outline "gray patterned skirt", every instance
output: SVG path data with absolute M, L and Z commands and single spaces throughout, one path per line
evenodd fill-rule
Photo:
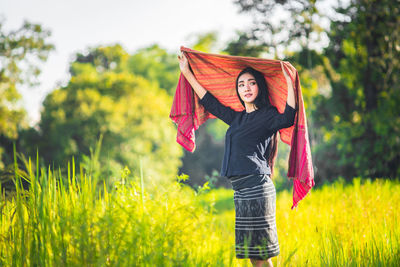
M 263 260 L 279 255 L 280 251 L 277 233 L 275 212 L 276 214 L 276 192 L 274 184 L 269 175 L 248 175 L 246 176 L 239 176 L 229 177 L 234 190 L 235 218 L 235 244 L 236 258 L 249 258 Z M 248 187 L 238 186 L 238 184 L 243 184 L 244 180 L 246 185 L 251 185 Z

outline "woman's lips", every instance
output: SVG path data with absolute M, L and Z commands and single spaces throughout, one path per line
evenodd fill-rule
M 244 96 L 248 98 L 252 96 L 252 94 L 246 94 L 246 95 Z

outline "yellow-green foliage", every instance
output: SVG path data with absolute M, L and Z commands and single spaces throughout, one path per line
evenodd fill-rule
M 147 189 L 146 178 L 131 177 L 128 168 L 124 169 L 118 182 L 110 192 L 105 186 L 100 191 L 95 188 L 97 182 L 81 173 L 76 180 L 72 165 L 68 184 L 61 183 L 56 174 L 42 169 L 37 173 L 30 172 L 27 178 L 31 183 L 29 191 L 24 191 L 18 185 L 16 194 L 7 198 L 1 196 L 0 239 L 0 266 L 15 266 L 250 266 L 249 261 L 236 259 L 234 249 L 234 211 L 232 190 L 220 189 L 207 192 L 206 186 L 197 192 L 177 182 L 167 185 Z M 400 183 L 382 180 L 362 183 L 356 178 L 353 185 L 345 185 L 340 182 L 315 190 L 303 200 L 295 210 L 290 210 L 292 200 L 290 192 L 279 193 L 277 197 L 277 223 L 281 254 L 273 259 L 275 266 L 399 266 L 400 238 L 398 203 Z
M 400 184 L 386 180 L 377 180 L 373 182 L 367 180 L 361 185 L 361 178 L 355 178 L 351 186 L 345 186 L 340 181 L 330 186 L 326 186 L 314 192 L 301 203 L 297 210 L 290 212 L 288 208 L 292 200 L 288 193 L 280 194 L 279 198 L 278 224 L 283 250 L 283 259 L 288 258 L 290 254 L 294 252 L 291 262 L 297 263 L 292 266 L 308 265 L 322 266 L 400 266 L 400 240 L 399 211 L 397 207 L 400 200 L 399 190 Z
M 125 168 L 119 181 L 111 192 L 107 191 L 105 184 L 100 193 L 95 187 L 97 183 L 90 177 L 80 174 L 83 179 L 76 179 L 73 165 L 68 172 L 73 174 L 68 178 L 68 184 L 63 184 L 57 174 L 41 169 L 40 175 L 30 172 L 28 177 L 22 178 L 31 182 L 30 191 L 22 190 L 17 178 L 17 192 L 11 197 L 1 196 L 0 238 L 0 266 L 171 266 L 204 266 L 218 264 L 222 266 L 233 260 L 232 251 L 221 245 L 221 233 L 214 230 L 213 218 L 198 201 L 197 193 L 188 187 L 175 182 L 166 187 L 160 187 L 151 194 L 140 186 L 147 183 L 145 176 L 143 184 L 138 177 L 129 177 L 130 171 Z
M 99 150 L 99 173 L 107 174 L 103 177 L 109 182 L 118 177 L 119 170 L 126 165 L 130 167 L 133 172 L 138 175 L 140 158 L 143 166 L 149 179 L 156 181 L 171 179 L 176 175 L 181 164 L 182 148 L 175 140 L 177 134 L 175 125 L 168 117 L 170 112 L 173 99 L 172 95 L 167 93 L 165 86 L 171 87 L 171 76 L 155 71 L 158 75 L 145 77 L 139 70 L 152 69 L 157 65 L 159 72 L 166 71 L 167 66 L 162 62 L 153 62 L 152 55 L 159 55 L 158 60 L 166 59 L 173 60 L 164 49 L 156 48 L 137 53 L 128 63 L 129 55 L 119 44 L 111 46 L 101 46 L 89 49 L 88 54 L 83 55 L 78 53 L 75 61 L 71 63 L 70 69 L 71 77 L 68 84 L 52 91 L 43 102 L 43 110 L 41 114 L 40 129 L 37 134 L 25 139 L 37 141 L 23 143 L 28 155 L 34 155 L 38 147 L 46 165 L 65 167 L 68 159 L 75 157 L 79 163 L 85 162 L 85 157 L 90 155 L 91 148 L 95 147 L 97 141 L 102 136 L 101 150 Z M 173 72 L 175 84 L 179 73 Z M 173 59 L 178 70 L 178 63 L 174 54 Z M 156 82 L 150 78 L 160 78 Z M 139 60 L 136 65 L 135 59 Z
M 273 259 L 274 266 L 400 266 L 400 213 L 398 209 L 400 184 L 398 181 L 380 179 L 373 182 L 356 178 L 351 185 L 346 185 L 340 180 L 331 185 L 327 185 L 311 191 L 295 210 L 291 210 L 292 200 L 291 192 L 284 191 L 277 194 L 277 222 L 278 236 L 281 252 L 279 256 Z M 229 202 L 233 195 L 232 191 L 222 190 L 220 189 L 210 193 L 205 200 L 211 203 L 214 199 L 216 209 L 222 211 L 215 216 L 219 216 L 221 225 L 229 225 L 224 237 L 227 242 L 235 242 L 232 237 L 226 238 L 235 234 L 231 229 L 234 225 L 234 211 L 233 200 Z M 241 260 L 233 261 L 239 266 L 248 264 Z

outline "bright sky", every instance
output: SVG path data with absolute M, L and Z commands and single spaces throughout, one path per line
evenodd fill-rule
M 171 52 L 177 53 L 181 45 L 190 46 L 195 34 L 217 31 L 221 42 L 224 43 L 235 36 L 235 30 L 243 30 L 251 25 L 251 18 L 245 15 L 238 14 L 238 7 L 234 5 L 232 0 L 151 0 L 145 1 L 126 0 L 0 0 L 0 16 L 4 17 L 5 21 L 3 31 L 14 30 L 22 26 L 24 20 L 34 23 L 39 23 L 46 29 L 51 30 L 52 34 L 49 40 L 57 49 L 51 53 L 47 61 L 42 67 L 42 73 L 39 79 L 41 84 L 35 88 L 19 88 L 23 98 L 23 104 L 28 111 L 31 126 L 39 120 L 41 104 L 47 94 L 60 84 L 68 81 L 68 70 L 69 64 L 76 52 L 82 52 L 87 48 L 93 46 L 121 43 L 128 52 L 132 53 L 139 48 L 145 47 L 156 43 Z

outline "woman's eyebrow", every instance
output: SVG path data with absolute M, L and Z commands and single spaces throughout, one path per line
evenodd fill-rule
M 249 78 L 248 81 L 254 80 L 255 82 L 255 79 L 253 78 Z M 241 80 L 237 83 L 241 83 L 245 81 L 244 80 Z

